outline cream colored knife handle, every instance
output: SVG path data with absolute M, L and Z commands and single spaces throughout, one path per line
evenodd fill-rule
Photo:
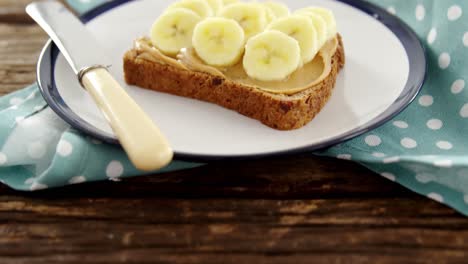
M 141 170 L 149 171 L 159 169 L 169 164 L 173 157 L 173 152 L 167 140 L 153 122 L 133 100 L 105 68 L 95 68 L 86 71 L 81 78 L 81 82 L 94 99 L 98 106 L 104 114 L 117 137 L 135 167 Z

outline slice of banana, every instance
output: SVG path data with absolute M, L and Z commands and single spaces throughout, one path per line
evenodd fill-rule
M 181 0 L 170 5 L 166 10 L 170 10 L 174 8 L 185 8 L 191 10 L 203 18 L 207 17 L 212 16 L 214 12 L 213 11 L 209 4 L 204 0 Z
M 255 3 L 236 3 L 225 6 L 220 12 L 219 15 L 222 17 L 233 19 L 237 21 L 243 29 L 245 34 L 245 39 L 247 40 L 254 35 L 259 33 L 263 31 L 267 24 L 266 14 L 264 9 L 259 5 Z
M 167 55 L 174 55 L 178 53 L 182 47 L 190 47 L 192 43 L 192 35 L 195 25 L 202 20 L 196 13 L 188 9 L 182 8 L 174 8 L 167 11 L 156 20 L 152 26 L 150 36 L 153 45 L 159 49 L 159 50 Z
M 318 42 L 320 47 L 324 45 L 328 38 L 327 26 L 327 22 L 320 16 L 315 13 L 305 10 L 299 10 L 294 13 L 294 14 L 301 15 L 303 15 L 309 18 L 316 29 Z
M 263 8 L 264 12 L 265 12 L 267 25 L 271 23 L 272 22 L 277 19 L 277 17 L 273 11 L 265 5 L 259 3 L 259 5 Z
M 332 11 L 328 9 L 320 7 L 308 7 L 297 10 L 297 12 L 301 12 L 304 11 L 315 14 L 321 17 L 325 20 L 327 27 L 327 40 L 328 40 L 335 37 L 337 33 L 337 24 L 334 15 Z
M 277 30 L 282 32 L 292 37 L 297 40 L 300 46 L 302 63 L 305 64 L 311 61 L 315 57 L 319 50 L 317 35 L 315 28 L 310 19 L 304 16 L 298 15 L 292 15 L 286 17 L 280 18 L 271 23 L 268 27 L 268 29 L 273 30 Z
M 213 12 L 213 15 L 217 15 L 222 8 L 223 6 L 223 0 L 205 0 L 210 6 Z
M 279 81 L 285 79 L 298 68 L 301 60 L 299 43 L 293 38 L 279 31 L 271 30 L 273 31 L 267 30 L 251 38 L 247 43 L 245 49 L 245 54 L 243 60 L 244 69 L 249 77 L 263 81 Z
M 193 46 L 198 56 L 206 63 L 213 66 L 229 66 L 233 65 L 239 61 L 243 53 L 244 49 L 245 38 L 243 29 L 235 20 L 219 17 L 214 17 L 212 18 L 206 18 L 195 26 L 192 41 Z
M 285 4 L 277 2 L 272 1 L 269 1 L 262 3 L 273 12 L 277 18 L 279 18 L 287 16 L 291 13 L 290 12 L 289 8 Z

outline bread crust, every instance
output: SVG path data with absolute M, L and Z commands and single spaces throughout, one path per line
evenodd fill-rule
M 257 88 L 246 86 L 221 77 L 202 72 L 196 72 L 178 68 L 170 65 L 158 63 L 138 58 L 138 52 L 133 49 L 128 51 L 124 56 L 124 71 L 125 81 L 130 85 L 135 85 L 147 89 L 200 100 L 213 103 L 232 110 L 244 115 L 258 120 L 270 127 L 281 130 L 290 130 L 299 128 L 307 124 L 319 113 L 331 96 L 338 74 L 345 62 L 345 55 L 342 41 L 340 36 L 338 36 L 339 45 L 332 59 L 332 68 L 330 73 L 322 82 L 296 94 L 290 95 L 270 93 Z

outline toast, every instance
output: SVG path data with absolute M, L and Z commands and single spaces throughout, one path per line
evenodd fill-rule
M 135 49 L 129 50 L 124 56 L 123 60 L 125 81 L 130 85 L 135 85 L 147 89 L 195 99 L 216 104 L 235 111 L 248 117 L 253 118 L 272 128 L 280 130 L 290 130 L 302 127 L 312 120 L 321 110 L 330 98 L 339 72 L 345 64 L 345 54 L 341 37 L 337 34 L 338 46 L 331 59 L 331 70 L 327 77 L 319 83 L 292 95 L 272 93 L 258 88 L 245 85 L 217 75 L 180 68 L 169 64 L 160 63 L 144 59 L 139 57 L 139 51 Z

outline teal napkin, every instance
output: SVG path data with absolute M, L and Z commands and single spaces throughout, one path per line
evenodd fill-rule
M 399 183 L 414 191 L 452 207 L 468 216 L 468 89 L 464 87 L 468 75 L 468 18 L 464 11 L 468 12 L 468 1 L 462 0 L 373 0 L 369 1 L 383 7 L 401 18 L 415 30 L 426 46 L 429 65 L 428 79 L 416 101 L 393 120 L 369 133 L 316 154 L 330 156 L 358 162 L 388 179 Z M 52 112 L 40 95 L 36 84 L 0 98 L 0 181 L 17 190 L 36 190 L 98 180 L 118 180 L 125 177 L 145 174 L 133 167 L 120 147 L 106 144 L 75 131 Z M 83 12 L 105 1 L 101 0 L 67 0 L 79 12 Z M 171 165 L 158 173 L 195 167 L 202 164 L 174 161 Z

